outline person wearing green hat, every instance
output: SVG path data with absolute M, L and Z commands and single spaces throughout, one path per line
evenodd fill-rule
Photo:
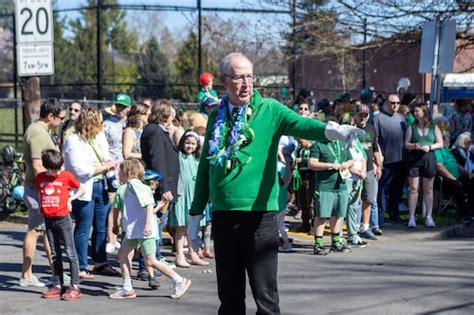
M 103 131 L 106 137 L 109 147 L 109 153 L 112 160 L 120 164 L 123 160 L 122 145 L 123 131 L 126 126 L 126 118 L 132 104 L 130 96 L 125 93 L 116 93 L 114 97 L 114 105 L 108 110 L 112 115 L 103 122 Z M 108 216 L 107 243 L 108 248 L 112 248 L 114 247 L 118 249 L 121 245 L 117 241 L 117 237 L 112 231 L 113 221 L 112 212 L 110 212 Z M 116 193 L 111 193 L 109 196 L 110 201 L 114 199 Z M 118 173 L 114 174 L 118 179 Z
M 132 103 L 130 96 L 124 93 L 117 93 L 114 98 L 114 106 L 109 110 L 113 115 L 103 122 L 103 130 L 106 136 L 109 145 L 109 149 L 111 157 L 114 161 L 120 162 L 123 160 L 122 149 L 122 138 L 123 130 L 126 124 L 126 117 Z

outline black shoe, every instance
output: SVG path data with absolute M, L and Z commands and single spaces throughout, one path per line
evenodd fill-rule
M 351 247 L 343 244 L 342 242 L 338 242 L 331 245 L 330 250 L 332 252 L 347 253 L 351 253 L 352 251 Z
M 383 234 L 382 230 L 381 229 L 377 227 L 378 228 L 373 228 L 372 230 L 373 234 L 377 235 L 378 236 L 382 236 Z
M 405 225 L 406 223 L 405 221 L 399 218 L 398 218 L 392 217 L 394 218 L 389 218 L 388 222 L 392 224 L 399 225 Z
M 320 255 L 325 256 L 323 255 L 328 255 L 329 251 L 330 250 L 328 250 L 323 246 L 315 245 L 313 248 L 313 254 L 316 255 Z
M 289 203 L 288 206 L 288 208 L 287 215 L 291 216 L 295 216 L 299 210 L 297 206 L 293 204 Z
M 307 224 L 302 223 L 304 224 L 300 225 L 297 229 L 297 232 L 307 233 L 311 230 L 311 226 Z
M 137 274 L 137 280 L 146 281 L 148 281 L 150 276 L 149 275 L 147 271 L 145 270 L 140 270 Z
M 359 232 L 359 236 L 366 239 L 373 240 L 377 240 L 377 238 L 372 230 L 368 229 L 367 230 L 363 230 Z
M 349 243 L 351 247 L 358 248 L 364 248 L 368 246 L 368 243 L 364 241 L 358 236 L 354 236 L 352 239 L 348 240 L 348 245 Z
M 149 287 L 153 289 L 157 289 L 161 287 L 161 285 L 159 281 L 154 277 L 149 276 L 148 281 Z

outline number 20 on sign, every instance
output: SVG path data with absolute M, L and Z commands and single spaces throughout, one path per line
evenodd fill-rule
M 53 21 L 52 14 L 52 0 L 16 0 L 16 10 L 17 32 L 17 43 L 21 44 L 24 43 L 48 43 L 53 42 L 53 38 L 52 25 Z

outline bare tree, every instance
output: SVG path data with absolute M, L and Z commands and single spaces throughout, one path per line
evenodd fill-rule
M 385 45 L 396 43 L 410 43 L 421 38 L 419 36 L 423 22 L 435 20 L 438 16 L 441 21 L 448 20 L 455 20 L 457 24 L 457 54 L 463 50 L 474 48 L 474 33 L 472 29 L 474 14 L 474 2 L 469 0 L 448 0 L 444 1 L 434 0 L 375 0 L 371 1 L 361 0 L 333 0 L 329 1 L 319 0 L 288 0 L 284 1 L 270 0 L 258 0 L 260 7 L 285 8 L 291 7 L 294 1 L 296 22 L 289 30 L 283 32 L 283 36 L 288 42 L 285 52 L 291 56 L 293 45 L 292 41 L 295 40 L 297 52 L 308 54 L 346 53 L 350 51 L 381 47 Z

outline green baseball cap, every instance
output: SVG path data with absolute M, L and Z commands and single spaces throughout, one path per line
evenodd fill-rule
M 127 107 L 132 105 L 131 97 L 124 93 L 116 93 L 115 96 L 114 100 L 114 104 L 120 105 L 127 106 Z

